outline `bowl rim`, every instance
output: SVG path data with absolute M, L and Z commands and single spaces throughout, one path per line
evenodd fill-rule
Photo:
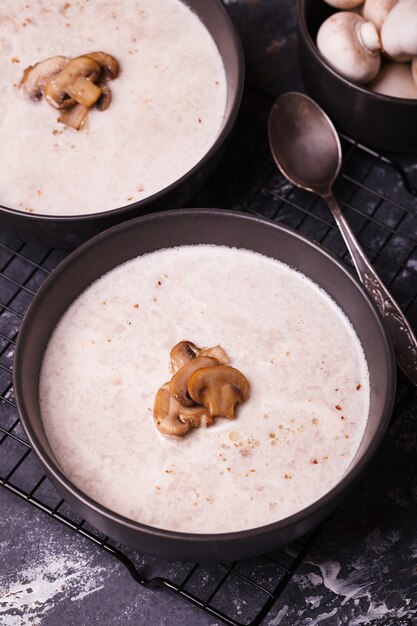
M 337 79 L 347 87 L 356 90 L 365 96 L 374 98 L 377 102 L 386 103 L 403 106 L 417 107 L 417 98 L 403 98 L 379 93 L 366 88 L 365 86 L 357 84 L 347 79 L 340 74 L 331 66 L 320 52 L 311 35 L 307 23 L 305 12 L 306 2 L 309 0 L 297 0 L 297 20 L 300 32 L 310 51 L 319 63 L 336 79 Z M 335 8 L 335 14 L 339 10 L 328 4 L 329 8 Z M 318 1 L 323 2 L 323 0 Z
M 179 178 L 162 189 L 138 201 L 112 209 L 90 213 L 83 213 L 71 215 L 32 213 L 13 208 L 0 204 L 0 212 L 17 217 L 23 217 L 40 222 L 74 223 L 81 220 L 86 223 L 102 218 L 122 216 L 128 209 L 146 209 L 149 205 L 174 191 L 205 166 L 226 140 L 234 126 L 240 107 L 243 95 L 245 80 L 245 59 L 242 41 L 237 28 L 232 20 L 223 0 L 205 0 L 217 4 L 230 31 L 230 40 L 236 52 L 237 70 L 236 93 L 228 115 L 224 117 L 220 131 L 210 148 L 193 167 L 186 172 Z M 189 8 L 187 0 L 180 0 Z
M 173 209 L 145 215 L 124 222 L 102 232 L 87 241 L 64 258 L 50 274 L 35 295 L 23 319 L 16 343 L 13 365 L 13 385 L 18 412 L 29 442 L 48 474 L 71 498 L 112 524 L 116 524 L 125 530 L 142 533 L 154 539 L 188 542 L 200 542 L 204 545 L 235 542 L 255 538 L 265 538 L 287 528 L 296 526 L 309 517 L 319 513 L 323 508 L 336 501 L 359 476 L 377 451 L 388 428 L 395 401 L 396 381 L 396 368 L 392 346 L 379 313 L 366 291 L 356 278 L 338 258 L 320 244 L 310 240 L 290 227 L 271 221 L 264 217 L 227 209 Z M 20 390 L 20 372 L 25 356 L 24 352 L 25 338 L 32 324 L 32 314 L 64 272 L 72 264 L 73 260 L 87 254 L 100 243 L 111 239 L 116 232 L 139 227 L 145 222 L 175 219 L 177 215 L 192 216 L 203 216 L 207 214 L 233 220 L 245 220 L 255 223 L 261 223 L 274 230 L 284 233 L 295 241 L 314 249 L 326 258 L 326 262 L 335 265 L 352 283 L 354 288 L 358 289 L 372 312 L 380 333 L 387 366 L 387 385 L 385 389 L 385 399 L 378 425 L 362 456 L 355 464 L 350 466 L 336 485 L 313 503 L 292 515 L 275 522 L 253 528 L 224 533 L 200 533 L 182 532 L 160 528 L 135 521 L 110 509 L 94 500 L 70 481 L 59 467 L 58 462 L 52 460 L 37 436 L 32 425 L 32 420 L 26 408 L 25 393 Z

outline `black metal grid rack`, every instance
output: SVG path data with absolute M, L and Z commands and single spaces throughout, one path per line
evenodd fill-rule
M 122 561 L 137 582 L 148 587 L 165 587 L 230 625 L 257 625 L 277 600 L 318 535 L 320 528 L 303 540 L 270 554 L 241 562 L 205 565 L 167 562 L 135 552 L 104 537 L 77 516 L 59 496 L 42 471 L 26 439 L 18 418 L 12 389 L 12 362 L 16 338 L 23 315 L 37 289 L 66 253 L 36 245 L 24 244 L 2 232 L 0 239 L 0 481 L 4 487 L 90 540 Z M 417 200 L 406 172 L 397 163 L 343 137 L 344 163 L 335 191 L 347 217 L 372 263 L 407 315 L 413 328 L 417 328 Z M 266 121 L 272 102 L 268 97 L 248 89 L 245 95 L 242 111 L 226 157 L 207 188 L 193 202 L 193 206 L 216 206 L 254 212 L 292 227 L 321 243 L 352 267 L 343 242 L 325 205 L 314 196 L 293 187 L 277 171 L 272 162 L 266 139 Z M 396 408 L 405 401 L 412 389 L 401 377 Z M 246 599 L 238 607 L 235 601 L 237 597 Z

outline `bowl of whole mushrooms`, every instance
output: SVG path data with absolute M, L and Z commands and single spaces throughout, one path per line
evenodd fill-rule
M 300 68 L 306 88 L 329 115 L 338 128 L 360 142 L 382 151 L 412 153 L 417 151 L 417 0 L 298 0 L 297 8 Z

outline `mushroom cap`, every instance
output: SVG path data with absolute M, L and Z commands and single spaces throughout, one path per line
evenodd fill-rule
M 235 406 L 244 402 L 249 396 L 250 387 L 247 379 L 239 370 L 230 366 L 219 365 L 207 368 L 200 368 L 194 371 L 189 380 L 188 385 L 188 391 L 191 398 L 197 403 L 201 404 L 206 407 L 212 417 L 224 417 L 228 419 L 235 419 Z
M 329 64 L 344 77 L 356 83 L 367 83 L 375 77 L 380 67 L 380 42 L 378 32 L 374 25 L 355 13 L 343 11 L 332 15 L 323 22 L 317 34 L 317 47 Z
M 417 82 L 413 81 L 412 71 L 409 63 L 401 63 L 388 60 L 382 63 L 380 71 L 373 81 L 367 87 L 378 93 L 394 97 L 402 98 L 417 99 Z
M 364 0 L 325 0 L 325 2 L 331 6 L 335 7 L 339 9 L 350 9 L 355 8 L 363 4 Z
M 202 423 L 206 426 L 211 426 L 214 420 L 205 408 L 201 406 L 185 407 L 178 403 L 173 396 L 171 392 L 169 383 L 165 383 L 158 391 L 155 398 L 153 414 L 155 423 L 159 431 L 164 434 L 172 436 L 184 436 L 190 429 L 199 427 Z
M 412 62 L 411 67 L 412 73 L 412 77 L 416 86 L 417 86 L 417 57 L 415 57 Z
M 365 0 L 362 13 L 363 17 L 367 20 L 373 22 L 376 27 L 380 32 L 382 25 L 391 9 L 397 4 L 398 0 Z
M 172 349 L 170 353 L 170 371 L 174 374 L 182 367 L 197 356 L 199 352 L 199 348 L 192 342 L 187 340 L 183 340 L 175 345 Z
M 409 61 L 415 56 L 417 56 L 417 0 L 400 0 L 392 9 L 387 16 L 381 28 L 381 35 L 382 47 L 385 54 L 394 60 L 401 61 Z
M 100 96 L 95 104 L 95 108 L 100 111 L 105 111 L 110 105 L 112 100 L 112 96 L 110 88 L 105 84 L 100 85 L 101 92 Z
M 178 370 L 171 379 L 170 386 L 171 391 L 175 399 L 183 406 L 192 406 L 194 403 L 190 397 L 188 391 L 188 382 L 191 375 L 197 370 L 201 368 L 208 368 L 219 365 L 219 362 L 215 359 L 207 356 L 198 357 L 190 361 Z
M 90 58 L 99 63 L 103 71 L 105 80 L 110 80 L 114 79 L 118 77 L 120 71 L 120 67 L 118 62 L 111 54 L 105 53 L 101 51 L 93 52 L 83 55 Z
M 63 56 L 54 56 L 28 67 L 24 70 L 22 78 L 18 86 L 23 88 L 26 94 L 29 98 L 35 101 L 40 100 L 44 94 L 44 91 L 47 84 L 51 79 L 61 72 L 70 61 L 71 60 Z

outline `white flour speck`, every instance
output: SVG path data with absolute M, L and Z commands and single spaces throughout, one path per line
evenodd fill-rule
M 37 563 L 23 569 L 12 577 L 4 571 L 0 573 L 0 621 L 3 626 L 38 626 L 41 622 L 43 617 L 53 608 L 57 601 L 67 598 L 74 601 L 79 600 L 92 593 L 102 588 L 102 567 L 93 565 L 90 560 L 82 554 L 66 554 L 50 552 L 44 555 Z
M 276 617 L 272 618 L 274 619 L 268 623 L 268 626 L 279 626 L 279 625 L 287 613 L 289 608 L 288 605 L 284 605 L 282 609 L 279 612 Z
M 378 603 L 371 602 L 367 611 L 364 615 L 358 617 L 350 622 L 350 626 L 359 626 L 362 624 L 367 624 L 374 623 L 374 620 L 390 619 L 395 621 L 391 622 L 396 624 L 396 621 L 404 617 L 407 619 L 411 619 L 413 613 L 406 608 L 393 608 L 389 609 L 385 603 Z
M 315 608 L 319 607 L 322 599 L 322 596 L 310 596 L 312 597 L 307 597 L 305 600 L 305 602 L 311 605 L 311 607 Z
M 326 562 L 319 565 L 323 579 L 323 584 L 334 593 L 344 597 L 342 604 L 346 604 L 349 600 L 364 597 L 369 597 L 369 589 L 372 584 L 372 574 L 371 569 L 355 570 L 345 579 L 339 577 L 341 567 L 338 562 Z
M 303 622 L 309 626 L 316 626 L 322 622 L 335 615 L 336 615 L 338 608 L 337 610 L 337 607 L 328 613 L 325 613 L 321 614 L 315 618 L 313 619 L 308 618 L 308 621 Z

